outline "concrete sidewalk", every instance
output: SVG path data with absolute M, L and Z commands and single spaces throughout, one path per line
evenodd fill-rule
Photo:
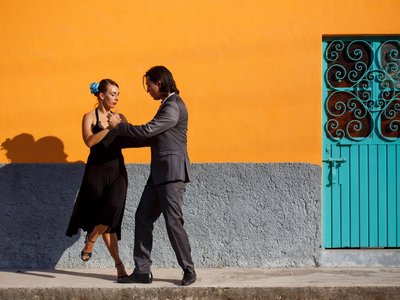
M 256 269 L 222 268 L 197 269 L 198 279 L 195 284 L 188 287 L 179 287 L 182 276 L 180 269 L 153 269 L 154 280 L 152 284 L 116 284 L 116 269 L 88 269 L 62 269 L 41 271 L 37 270 L 0 270 L 0 299 L 400 299 L 400 268 L 342 268 Z

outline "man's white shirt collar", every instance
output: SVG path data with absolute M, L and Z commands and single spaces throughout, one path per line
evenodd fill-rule
M 172 93 L 165 98 L 165 99 L 161 101 L 161 105 L 162 104 L 170 97 L 176 93 L 174 92 Z

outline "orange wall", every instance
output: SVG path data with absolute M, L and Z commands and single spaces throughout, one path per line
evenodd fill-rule
M 130 122 L 140 124 L 152 118 L 158 105 L 144 92 L 141 81 L 143 73 L 152 65 L 163 64 L 171 69 L 190 112 L 189 150 L 192 162 L 308 162 L 320 164 L 321 156 L 321 42 L 323 34 L 392 34 L 400 32 L 400 19 L 392 13 L 398 8 L 398 0 L 355 0 L 329 1 L 313 0 L 303 1 L 287 0 L 275 1 L 247 0 L 225 1 L 220 0 L 122 1 L 64 1 L 2 0 L 0 7 L 0 31 L 2 39 L 0 47 L 0 105 L 0 144 L 10 138 L 8 155 L 23 157 L 18 161 L 66 161 L 70 162 L 85 161 L 88 151 L 81 138 L 81 119 L 83 114 L 93 108 L 95 97 L 89 94 L 89 83 L 104 78 L 111 78 L 119 82 L 121 93 L 119 111 L 125 114 Z M 126 162 L 149 162 L 149 150 L 125 150 Z M 10 162 L 3 149 L 0 153 L 0 162 Z M 42 149 L 50 149 L 51 153 L 41 156 Z

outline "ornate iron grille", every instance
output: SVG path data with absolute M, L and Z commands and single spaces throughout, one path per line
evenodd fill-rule
M 325 103 L 325 108 L 327 116 L 325 128 L 328 137 L 334 140 L 346 139 L 355 141 L 359 141 L 372 137 L 392 141 L 400 138 L 400 42 L 396 40 L 389 40 L 378 44 L 362 40 L 349 41 L 333 40 L 328 43 L 324 54 L 327 66 L 324 76 L 327 90 L 327 97 Z

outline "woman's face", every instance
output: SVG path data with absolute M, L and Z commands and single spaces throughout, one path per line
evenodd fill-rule
M 147 91 L 151 96 L 154 100 L 158 100 L 162 99 L 162 95 L 160 92 L 160 84 L 159 82 L 155 83 L 152 81 L 147 77 L 146 78 L 146 83 Z
M 103 105 L 106 109 L 110 109 L 115 108 L 116 105 L 118 101 L 119 95 L 119 88 L 116 86 L 109 84 L 107 85 L 107 89 L 105 93 L 102 93 L 103 97 L 102 96 Z

